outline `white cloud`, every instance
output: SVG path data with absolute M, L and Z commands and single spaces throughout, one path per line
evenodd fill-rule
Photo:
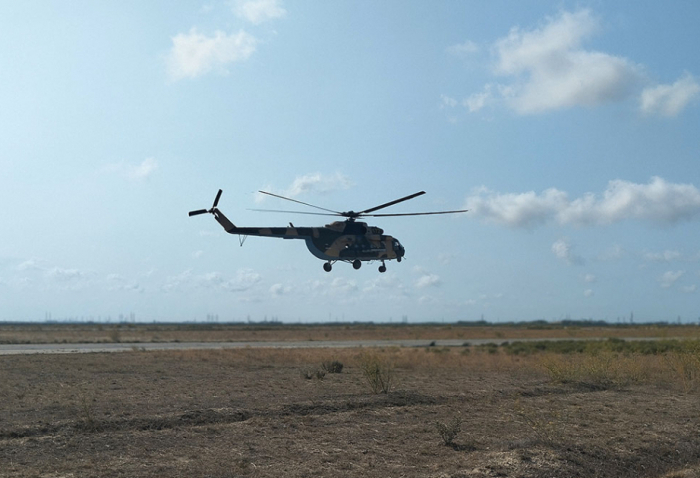
M 172 38 L 173 46 L 167 58 L 168 72 L 171 80 L 179 80 L 185 78 L 195 78 L 216 69 L 226 73 L 225 67 L 233 63 L 247 60 L 255 50 L 257 42 L 256 38 L 242 30 L 235 34 L 227 34 L 221 31 L 216 31 L 213 36 L 207 36 L 192 28 L 188 34 L 181 33 Z
M 286 191 L 286 195 L 293 197 L 307 192 L 314 191 L 324 193 L 337 190 L 344 190 L 350 188 L 353 184 L 348 177 L 339 173 L 329 176 L 325 176 L 318 173 L 297 177 L 292 184 Z
M 700 92 L 700 85 L 692 75 L 686 73 L 682 78 L 670 85 L 660 85 L 644 89 L 641 95 L 641 103 L 640 108 L 643 113 L 648 115 L 655 114 L 670 117 L 677 116 L 688 104 L 699 96 Z
M 45 270 L 47 266 L 48 262 L 41 259 L 36 259 L 32 258 L 22 262 L 17 266 L 17 270 L 20 271 L 41 270 Z
M 482 187 L 476 190 L 465 202 L 465 209 L 469 209 L 472 216 L 513 227 L 530 228 L 550 222 L 580 226 L 603 225 L 615 223 L 628 219 L 639 219 L 665 225 L 695 218 L 700 214 L 700 190 L 691 184 L 678 184 L 670 183 L 659 177 L 653 177 L 648 184 L 638 184 L 622 180 L 611 180 L 601 197 L 589 192 L 576 199 L 570 200 L 566 192 L 551 188 L 538 195 L 534 192 L 499 194 Z
M 679 259 L 681 257 L 681 253 L 677 251 L 673 250 L 667 250 L 657 253 L 647 253 L 643 255 L 646 260 L 657 262 L 669 262 L 673 260 Z
M 693 285 L 685 286 L 682 289 L 682 291 L 686 293 L 690 293 L 695 292 L 697 288 L 696 284 L 691 284 Z
M 282 296 L 288 294 L 292 291 L 292 287 L 290 286 L 284 286 L 286 285 L 280 283 L 276 283 L 271 286 L 269 290 L 271 295 L 274 297 L 277 297 Z
M 260 274 L 249 269 L 239 269 L 234 278 L 229 278 L 218 272 L 212 272 L 205 274 L 196 277 L 197 285 L 206 288 L 217 288 L 221 290 L 233 292 L 242 292 L 250 289 L 262 279 Z
M 425 273 L 416 281 L 415 286 L 417 288 L 436 287 L 441 285 L 442 281 L 438 275 L 430 273 Z
M 555 256 L 560 259 L 571 265 L 576 264 L 582 264 L 583 262 L 582 258 L 573 252 L 573 248 L 568 238 L 561 238 L 553 243 L 551 249 Z
M 105 281 L 107 285 L 107 290 L 112 291 L 140 292 L 142 293 L 146 290 L 137 283 L 131 282 L 119 274 L 110 274 L 106 277 Z
M 594 291 L 591 289 L 585 289 L 583 293 L 585 297 L 592 297 L 594 295 Z
M 237 0 L 232 2 L 232 10 L 237 16 L 257 25 L 269 20 L 284 17 L 287 11 L 281 6 L 281 2 L 277 0 Z
M 262 280 L 262 276 L 258 273 L 249 269 L 239 269 L 236 273 L 235 277 L 230 278 L 219 272 L 211 272 L 198 275 L 194 275 L 191 270 L 186 270 L 179 274 L 167 277 L 162 289 L 165 292 L 192 290 L 199 288 L 215 291 L 234 292 L 243 292 L 251 289 Z
M 453 108 L 458 105 L 458 101 L 456 99 L 443 94 L 442 96 L 441 94 L 441 108 Z
M 127 167 L 127 173 L 131 179 L 139 181 L 143 180 L 152 175 L 155 170 L 157 169 L 158 165 L 154 158 L 147 158 L 138 165 L 131 167 Z
M 672 287 L 679 278 L 685 274 L 685 271 L 680 270 L 678 271 L 668 271 L 663 274 L 659 279 L 660 284 L 662 288 L 668 288 Z
M 45 271 L 45 277 L 50 280 L 61 282 L 67 282 L 79 280 L 85 277 L 86 275 L 77 269 L 69 269 L 54 267 Z
M 494 48 L 497 58 L 495 69 L 496 74 L 514 77 L 514 83 L 510 85 L 512 94 L 506 101 L 519 114 L 531 114 L 576 106 L 592 106 L 625 98 L 631 93 L 631 89 L 641 78 L 639 68 L 624 58 L 581 48 L 581 44 L 599 29 L 599 21 L 587 10 L 580 10 L 573 13 L 563 12 L 557 17 L 549 18 L 543 27 L 528 31 L 513 28 L 507 36 L 497 41 Z
M 462 104 L 470 113 L 478 111 L 485 107 L 492 99 L 491 85 L 486 85 L 483 92 L 479 93 L 475 93 L 471 95 L 467 98 L 463 100 Z
M 299 195 L 311 192 L 315 192 L 325 194 L 333 191 L 350 189 L 354 184 L 347 176 L 337 172 L 333 175 L 324 175 L 319 172 L 296 177 L 289 187 L 276 194 L 292 198 Z M 256 193 L 255 202 L 259 203 L 268 197 L 260 193 Z M 271 187 L 266 187 L 262 189 L 272 192 L 276 190 Z
M 154 158 L 150 157 L 145 159 L 140 163 L 136 164 L 130 164 L 123 162 L 111 164 L 107 165 L 103 170 L 109 173 L 114 173 L 132 181 L 138 182 L 148 179 L 158 168 L 158 163 Z
M 544 223 L 552 219 L 557 212 L 566 208 L 568 201 L 566 193 L 555 189 L 549 189 L 539 195 L 534 192 L 498 194 L 483 187 L 476 190 L 473 195 L 467 198 L 464 208 L 469 210 L 472 216 L 481 217 L 487 220 L 504 224 L 513 227 L 530 227 Z
M 590 274 L 585 274 L 583 277 L 584 282 L 588 283 L 592 283 L 596 282 L 597 279 L 595 275 L 588 273 Z
M 465 42 L 458 44 L 453 45 L 447 48 L 448 53 L 459 56 L 464 56 L 471 55 L 475 53 L 479 52 L 480 48 L 476 43 L 470 40 L 466 40 Z
M 601 261 L 612 261 L 617 260 L 621 258 L 625 255 L 625 250 L 619 244 L 615 244 L 605 250 L 599 255 L 597 259 Z

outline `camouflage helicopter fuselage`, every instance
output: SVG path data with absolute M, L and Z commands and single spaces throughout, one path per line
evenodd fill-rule
M 336 221 L 323 227 L 288 227 L 236 227 L 219 209 L 213 208 L 212 213 L 216 219 L 228 233 L 244 236 L 252 236 L 273 237 L 287 239 L 303 239 L 310 252 L 319 259 L 331 262 L 336 261 L 381 261 L 395 259 L 400 262 L 406 251 L 398 240 L 388 235 L 384 235 L 381 228 L 369 226 L 365 223 L 352 220 Z

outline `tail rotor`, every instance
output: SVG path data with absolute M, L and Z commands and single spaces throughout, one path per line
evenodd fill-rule
M 190 217 L 198 215 L 208 213 L 212 213 L 212 215 L 215 211 L 219 201 L 222 194 L 222 190 L 220 189 L 219 189 L 214 201 L 212 208 L 208 209 L 203 209 L 191 211 L 188 214 Z

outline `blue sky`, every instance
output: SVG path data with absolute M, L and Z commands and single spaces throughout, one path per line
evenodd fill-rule
M 0 7 L 0 224 L 0 321 L 71 317 L 102 318 L 134 314 L 138 320 L 203 320 L 211 313 L 224 320 L 328 321 L 521 320 L 574 318 L 656 320 L 700 321 L 700 49 L 700 3 L 679 2 L 292 2 L 276 0 L 212 2 L 4 2 Z M 327 218 L 249 211 L 254 208 L 288 208 L 279 200 L 255 194 L 260 188 L 334 210 L 365 209 L 424 189 L 427 194 L 385 211 L 398 213 L 467 208 L 468 214 L 368 220 L 403 242 L 407 260 L 389 263 L 385 275 L 367 263 L 358 271 L 343 263 L 327 273 L 301 242 L 250 237 L 242 247 L 209 216 L 187 217 L 187 211 L 209 207 L 219 187 L 224 191 L 219 207 L 238 226 L 323 225 Z

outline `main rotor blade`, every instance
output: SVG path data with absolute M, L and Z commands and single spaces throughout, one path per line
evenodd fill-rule
M 193 216 L 207 213 L 209 211 L 206 209 L 202 209 L 200 210 L 190 211 L 189 214 L 190 217 Z
M 297 203 L 314 208 L 321 210 L 340 215 L 342 213 L 328 209 L 317 206 L 307 203 L 293 199 L 282 196 L 275 194 L 259 190 L 258 192 L 264 194 Z
M 302 214 L 307 215 L 330 216 L 342 216 L 341 214 L 335 213 L 320 213 L 304 211 L 295 211 L 281 210 L 259 209 L 247 209 L 251 211 L 262 212 L 285 213 Z
M 356 214 L 365 215 L 370 212 L 371 212 L 402 202 L 416 197 L 425 194 L 425 191 L 422 191 L 399 199 L 362 211 Z
M 463 213 L 469 210 L 455 210 L 453 211 L 444 211 L 432 212 L 410 213 L 384 214 L 362 214 L 363 216 L 374 217 L 382 217 L 403 216 L 408 216 L 431 215 L 449 214 L 458 213 Z
M 220 189 L 219 189 L 212 207 L 215 208 L 217 207 L 219 200 L 222 194 L 222 190 Z

